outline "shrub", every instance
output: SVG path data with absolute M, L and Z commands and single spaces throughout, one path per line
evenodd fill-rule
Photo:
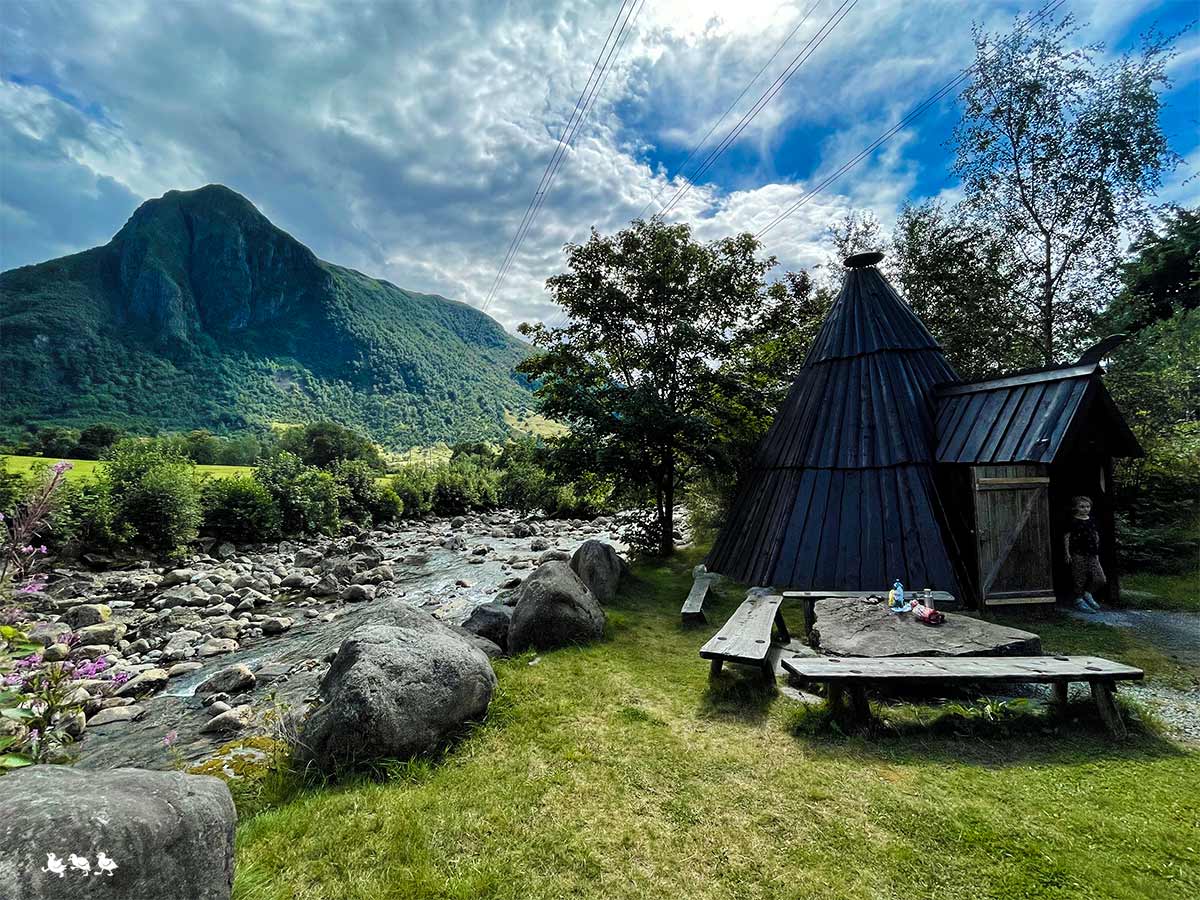
M 404 503 L 398 494 L 390 485 L 384 485 L 379 488 L 378 496 L 371 510 L 373 520 L 376 524 L 395 522 L 402 518 L 405 510 Z
M 254 478 L 238 475 L 234 477 L 207 479 L 202 486 L 203 530 L 219 538 L 235 542 L 275 541 L 282 533 L 282 518 L 280 508 L 266 488 Z
M 52 518 L 54 542 L 59 546 L 70 545 L 81 550 L 102 550 L 114 547 L 133 536 L 120 522 L 110 483 L 107 479 L 100 478 L 81 482 L 66 482 L 60 492 L 60 503 Z
M 500 473 L 498 487 L 498 498 L 501 505 L 515 510 L 524 515 L 547 506 L 554 489 L 545 471 L 539 466 L 531 462 L 519 461 L 511 464 Z
M 379 485 L 375 471 L 364 460 L 349 460 L 336 463 L 332 472 L 334 478 L 346 491 L 342 506 L 343 515 L 360 524 L 380 523 L 394 521 L 398 518 L 404 506 L 403 502 L 392 488 Z
M 8 471 L 0 465 L 0 513 L 11 514 L 20 500 L 25 496 L 29 489 L 26 479 L 18 473 Z
M 264 487 L 278 506 L 284 532 L 290 534 L 336 533 L 339 524 L 340 505 L 346 493 L 344 488 L 336 482 L 330 474 L 306 465 L 297 455 L 284 451 L 258 465 L 254 475 L 255 480 Z
M 403 510 L 405 517 L 415 517 L 429 514 L 432 510 L 434 489 L 437 482 L 436 471 L 425 466 L 412 465 L 404 467 L 392 477 L 390 484 L 392 489 L 402 503 Z
M 154 553 L 167 555 L 176 553 L 197 537 L 201 520 L 200 493 L 191 467 L 183 464 L 167 464 L 150 469 L 130 488 L 119 497 L 120 520 L 131 527 L 135 540 Z
M 498 474 L 493 470 L 487 470 L 472 462 L 458 461 L 437 471 L 437 481 L 433 491 L 433 511 L 440 516 L 458 515 L 473 510 L 485 510 L 495 508 L 497 501 L 497 486 Z
M 200 495 L 193 462 L 159 441 L 128 439 L 119 442 L 112 448 L 103 478 L 108 482 L 115 508 L 117 526 L 134 540 L 154 552 L 171 554 L 197 537 L 201 518 Z

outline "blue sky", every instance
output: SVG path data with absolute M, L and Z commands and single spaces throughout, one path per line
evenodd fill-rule
M 0 38 L 0 269 L 40 261 L 106 242 L 143 199 L 216 181 L 231 186 L 324 258 L 421 290 L 481 304 L 611 24 L 621 0 L 330 3 L 272 0 L 237 4 L 203 0 L 133 0 L 86 2 L 5 0 Z M 809 17 L 711 140 L 717 141 L 836 10 L 842 0 L 646 0 L 606 83 L 489 312 L 506 324 L 555 316 L 542 285 L 562 264 L 561 244 L 622 226 L 654 196 L 670 197 L 680 184 L 675 168 L 810 9 Z M 707 239 L 762 226 L 972 61 L 971 22 L 997 32 L 1040 3 L 945 0 L 860 0 L 788 83 L 671 214 Z M 828 226 L 850 209 L 869 209 L 888 225 L 904 202 L 957 195 L 947 142 L 958 115 L 952 95 L 767 235 L 765 248 L 786 268 L 819 263 L 829 254 Z M 1179 39 L 1162 123 L 1183 163 L 1164 188 L 1161 200 L 1200 204 L 1200 37 L 1194 29 Z M 1087 41 L 1104 41 L 1107 54 L 1130 49 L 1149 26 L 1176 32 L 1200 13 L 1196 1 L 1066 0 Z

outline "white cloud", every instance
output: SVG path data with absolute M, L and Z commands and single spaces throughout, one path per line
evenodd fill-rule
M 219 181 L 247 195 L 264 213 L 324 257 L 415 289 L 481 304 L 616 13 L 616 3 L 464 0 L 448 4 L 279 2 L 227 3 L 7 1 L 0 36 L 6 49 L 0 95 L 0 237 L 5 268 L 107 241 L 141 199 Z M 490 311 L 506 325 L 555 314 L 542 288 L 546 277 L 561 268 L 561 244 L 622 226 L 660 189 L 667 198 L 680 183 L 646 162 L 651 145 L 685 154 L 758 70 L 814 0 L 648 0 L 585 128 L 565 157 L 552 190 Z M 963 66 L 971 57 L 970 15 L 1001 29 L 1028 3 L 988 3 L 969 15 L 953 0 L 910 5 L 884 0 L 861 0 L 740 139 L 745 171 L 725 172 L 721 184 L 698 184 L 676 211 L 705 239 L 761 227 Z M 852 207 L 871 208 L 886 224 L 918 185 L 921 130 L 907 130 L 772 231 L 765 248 L 793 268 L 825 259 L 827 225 Z M 824 0 L 718 133 L 723 134 L 839 5 Z M 817 163 L 800 184 L 776 170 L 779 142 L 797 129 L 812 129 Z

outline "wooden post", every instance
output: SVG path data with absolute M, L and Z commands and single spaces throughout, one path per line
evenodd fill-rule
M 811 633 L 815 623 L 815 606 L 816 598 L 810 597 L 804 597 L 801 601 L 803 612 L 803 621 L 804 637 L 805 643 L 809 643 L 811 638 Z
M 843 685 L 839 682 L 827 682 L 827 706 L 834 720 L 840 722 L 844 719 L 845 711 L 845 693 Z
M 1090 684 L 1092 696 L 1100 716 L 1109 730 L 1115 737 L 1122 738 L 1126 736 L 1127 732 L 1126 728 L 1114 699 L 1115 687 L 1111 680 L 1092 680 Z
M 870 721 L 870 709 L 865 690 L 865 686 L 860 683 L 853 683 L 849 690 L 851 701 L 851 721 L 855 727 L 867 725 Z
M 710 679 L 719 675 L 722 669 L 723 661 L 721 658 L 715 658 L 711 660 L 710 667 Z
M 783 618 L 781 606 L 782 604 L 782 598 L 778 598 L 774 601 L 779 605 L 776 610 L 774 623 L 778 633 L 781 644 L 786 647 L 790 643 L 791 639 L 789 630 Z
M 1057 681 L 1052 684 L 1052 704 L 1055 708 L 1056 712 L 1061 713 L 1065 711 L 1068 701 L 1069 682 L 1065 681 Z

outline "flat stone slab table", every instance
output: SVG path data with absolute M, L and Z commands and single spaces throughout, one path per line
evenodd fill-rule
M 968 656 L 1036 656 L 1042 653 L 1040 638 L 1036 634 L 961 614 L 945 613 L 945 623 L 938 625 L 925 625 L 907 613 L 889 613 L 885 602 L 865 603 L 862 599 L 826 598 L 815 603 L 815 627 L 819 635 L 819 649 L 826 654 L 857 657 Z

